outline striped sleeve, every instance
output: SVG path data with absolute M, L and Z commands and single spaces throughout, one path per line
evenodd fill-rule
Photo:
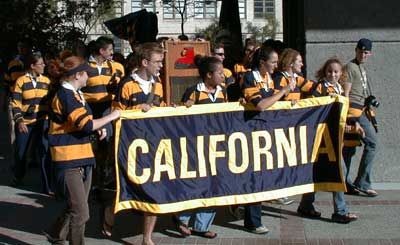
M 23 120 L 22 107 L 22 89 L 24 82 L 24 77 L 20 77 L 16 82 L 15 86 L 13 87 L 12 94 L 12 103 L 11 101 L 12 106 L 13 118 L 15 122 L 19 122 L 19 121 Z
M 242 87 L 242 91 L 246 100 L 251 102 L 252 103 L 256 106 L 262 99 L 262 96 L 260 92 L 260 89 L 256 86 L 254 78 L 251 72 L 247 72 L 244 76 L 243 78 Z
M 86 133 L 89 133 L 93 131 L 93 128 L 92 115 L 88 113 L 87 109 L 82 104 L 77 97 L 79 95 L 75 95 L 74 98 L 67 99 L 65 102 L 65 112 L 68 116 L 67 115 L 68 124 L 73 125 L 78 129 Z

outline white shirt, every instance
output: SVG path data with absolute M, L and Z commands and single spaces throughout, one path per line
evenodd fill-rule
M 262 77 L 259 71 L 257 70 L 253 70 L 252 73 L 256 81 L 256 82 L 264 84 L 263 85 L 263 89 L 267 91 L 269 91 L 269 87 L 265 86 L 265 82 Z M 270 85 L 273 81 L 269 73 L 266 73 L 267 77 L 267 84 Z
M 80 96 L 81 102 L 84 106 L 85 105 L 85 101 L 86 102 L 83 96 L 83 94 L 80 90 L 76 90 L 69 82 L 65 81 L 63 81 L 62 84 L 62 86 L 66 89 L 72 90 L 75 94 L 78 94 L 79 98 Z
M 150 93 L 152 86 L 153 83 L 155 83 L 154 77 L 152 76 L 151 75 L 151 79 L 148 81 L 141 78 L 140 77 L 137 73 L 134 73 L 131 75 L 134 80 L 137 81 L 144 94 L 146 94 L 146 95 Z
M 218 94 L 222 91 L 222 87 L 219 85 L 216 86 L 216 90 L 213 94 L 208 92 L 204 82 L 201 82 L 197 84 L 197 90 L 201 92 L 204 92 L 208 93 L 208 96 L 212 102 L 215 102 L 218 97 Z

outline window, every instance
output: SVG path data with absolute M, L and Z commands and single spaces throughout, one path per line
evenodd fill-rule
M 238 0 L 239 7 L 239 11 L 240 19 L 246 19 L 246 0 Z
M 139 10 L 144 9 L 145 9 L 150 12 L 155 12 L 155 0 L 131 0 L 131 12 L 141 11 Z
M 257 18 L 264 18 L 268 16 L 272 16 L 275 14 L 274 5 L 275 5 L 274 0 L 254 0 L 254 17 Z
M 178 12 L 182 12 L 184 9 L 185 0 L 172 0 L 167 3 L 164 3 L 163 6 L 163 18 L 166 19 L 180 19 L 181 17 L 180 13 Z M 186 6 L 186 11 L 187 13 L 188 6 Z
M 195 14 L 195 18 L 199 19 L 210 18 L 216 18 L 217 16 L 217 2 L 212 0 L 195 0 L 194 5 Z

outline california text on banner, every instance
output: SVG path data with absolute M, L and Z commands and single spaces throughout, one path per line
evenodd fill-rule
M 290 102 L 279 102 L 265 111 L 258 112 L 235 103 L 196 105 L 190 108 L 182 107 L 153 108 L 145 113 L 138 111 L 125 111 L 116 125 L 116 157 L 117 191 L 115 212 L 125 209 L 134 209 L 154 213 L 167 213 L 202 207 L 250 203 L 316 191 L 345 191 L 341 167 L 341 152 L 345 122 L 348 108 L 348 101 L 344 96 L 334 97 L 324 97 L 302 100 L 292 106 Z

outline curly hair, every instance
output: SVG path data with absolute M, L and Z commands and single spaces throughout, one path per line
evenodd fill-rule
M 342 73 L 340 80 L 342 82 L 346 81 L 347 77 L 347 72 L 343 64 L 340 60 L 340 59 L 336 57 L 331 57 L 333 58 L 329 58 L 320 68 L 316 73 L 315 76 L 318 80 L 322 80 L 326 75 L 326 71 L 328 67 L 332 64 L 337 64 L 341 67 Z

